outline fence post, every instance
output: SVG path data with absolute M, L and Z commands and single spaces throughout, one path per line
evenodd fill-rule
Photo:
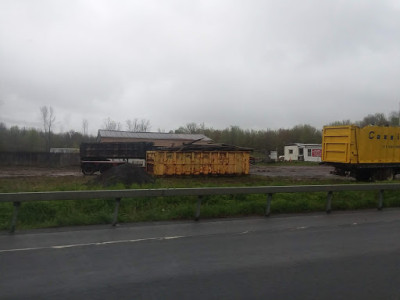
M 273 195 L 272 193 L 268 193 L 267 196 L 267 202 L 266 206 L 265 217 L 269 217 L 270 216 L 271 202 Z
M 200 212 L 202 201 L 203 196 L 201 195 L 199 195 L 198 198 L 196 212 L 195 217 L 195 221 L 198 221 L 200 216 Z
M 383 208 L 384 191 L 383 189 L 379 191 L 379 195 L 378 206 L 378 210 L 382 210 Z
M 332 190 L 331 192 L 330 190 L 327 195 L 326 208 L 326 212 L 327 214 L 331 213 L 331 205 L 333 194 Z
M 10 233 L 14 233 L 15 231 L 17 220 L 19 210 L 21 203 L 22 202 L 16 201 L 14 202 L 13 203 L 13 207 L 14 205 L 12 220 L 11 222 Z
M 114 213 L 113 219 L 112 226 L 116 226 L 118 222 L 118 215 L 121 199 L 122 198 L 115 198 L 116 203 Z

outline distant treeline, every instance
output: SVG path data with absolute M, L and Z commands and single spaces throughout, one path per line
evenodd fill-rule
M 216 142 L 245 147 L 249 147 L 256 150 L 265 151 L 277 150 L 281 153 L 283 150 L 284 145 L 292 143 L 321 143 L 322 137 L 321 130 L 309 125 L 298 125 L 290 129 L 266 130 L 246 130 L 236 126 L 232 126 L 228 128 L 221 130 L 211 128 L 207 128 L 202 125 L 198 125 L 191 123 L 174 131 L 176 133 L 202 133 Z
M 233 126 L 223 129 L 215 129 L 207 127 L 203 124 L 189 123 L 170 132 L 179 133 L 202 133 L 218 143 L 223 143 L 252 148 L 256 150 L 265 151 L 277 150 L 282 154 L 284 145 L 292 143 L 314 143 L 318 144 L 322 142 L 322 135 L 321 128 L 316 128 L 310 125 L 297 125 L 290 129 L 267 130 L 253 130 L 243 129 L 237 126 Z M 9 128 L 4 124 L 0 122 L 0 151 L 19 152 L 44 152 L 48 151 L 48 134 L 38 129 L 14 126 Z M 84 135 L 81 133 L 73 131 L 69 131 L 64 133 L 50 133 L 50 147 L 55 148 L 78 148 L 82 142 L 94 142 L 97 137 L 90 135 Z M 349 120 L 338 121 L 327 125 L 340 125 L 355 124 L 362 127 L 370 124 L 384 126 L 388 125 L 399 126 L 399 120 L 398 113 L 393 112 L 387 117 L 381 113 L 366 116 L 360 121 L 352 122 Z
M 48 133 L 44 133 L 43 131 L 33 128 L 29 128 L 14 126 L 7 128 L 4 123 L 0 123 L 0 152 L 48 152 Z M 97 137 L 85 135 L 78 132 L 72 131 L 62 133 L 50 133 L 51 148 L 79 148 L 79 145 L 83 142 L 88 142 L 95 141 Z
M 236 126 L 232 126 L 222 130 L 208 128 L 203 124 L 190 123 L 174 131 L 176 133 L 200 133 L 204 134 L 216 142 L 223 143 L 252 148 L 261 151 L 266 151 L 277 150 L 281 154 L 285 145 L 293 143 L 297 143 L 318 144 L 322 143 L 322 128 L 316 128 L 310 125 L 297 125 L 290 129 L 266 130 L 246 130 Z M 399 114 L 396 112 L 391 112 L 387 118 L 383 113 L 369 114 L 360 121 L 342 120 L 325 125 L 345 125 L 354 124 L 361 127 L 368 125 L 389 126 L 399 126 Z
M 175 133 L 202 133 L 218 143 L 222 143 L 252 148 L 262 150 L 271 150 L 282 149 L 285 144 L 297 142 L 302 143 L 321 143 L 321 131 L 309 125 L 300 125 L 296 126 L 291 129 L 267 130 L 247 130 L 234 126 L 221 130 L 211 128 L 207 128 L 203 125 L 199 125 L 191 123 L 172 131 Z M 0 123 L 0 151 L 7 152 L 47 152 L 48 143 L 47 142 L 48 134 L 33 128 L 20 128 L 16 126 L 8 128 L 2 123 Z M 89 135 L 84 135 L 78 132 L 72 131 L 64 133 L 51 133 L 51 148 L 78 148 L 82 142 L 94 142 L 97 137 Z

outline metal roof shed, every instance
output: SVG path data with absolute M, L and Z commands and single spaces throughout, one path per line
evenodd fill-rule
M 106 142 L 153 142 L 154 146 L 169 147 L 174 147 L 182 145 L 185 143 L 189 143 L 194 141 L 198 144 L 207 144 L 213 141 L 206 136 L 202 134 L 180 134 L 170 133 L 148 132 L 131 132 L 127 131 L 105 130 L 98 130 L 97 142 L 103 143 Z

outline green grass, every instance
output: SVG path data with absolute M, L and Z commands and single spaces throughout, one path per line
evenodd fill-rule
M 19 213 L 17 229 L 23 229 L 111 223 L 115 205 L 114 199 L 104 200 L 49 201 L 22 203 Z M 197 196 L 185 196 L 183 197 L 154 197 L 148 198 L 122 199 L 119 214 L 119 222 L 132 222 L 193 219 L 196 208 Z M 133 185 L 128 188 L 172 188 L 205 187 L 254 186 L 288 185 L 349 184 L 348 180 L 301 180 L 281 178 L 277 179 L 260 176 L 241 176 L 239 177 L 174 177 L 158 178 L 154 184 L 148 184 L 143 186 Z M 260 216 L 264 214 L 266 205 L 266 195 L 223 195 L 221 196 L 208 196 L 203 198 L 201 210 L 201 218 L 216 218 L 246 216 Z M 74 177 L 34 177 L 4 178 L 0 179 L 0 192 L 64 191 L 69 190 L 88 190 L 105 189 L 100 186 L 90 184 L 92 177 Z M 271 214 L 324 211 L 326 203 L 326 193 L 299 193 L 294 194 L 274 194 L 271 206 Z M 378 192 L 339 192 L 334 194 L 332 204 L 332 210 L 348 210 L 377 207 Z M 11 203 L 0 203 L 0 229 L 5 230 L 9 228 L 12 215 L 13 207 Z M 384 198 L 385 207 L 400 207 L 399 192 L 393 191 L 386 191 Z M 124 185 L 116 185 L 107 189 L 125 189 Z

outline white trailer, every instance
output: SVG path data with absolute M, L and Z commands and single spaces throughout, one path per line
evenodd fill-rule
M 317 162 L 321 162 L 322 145 L 320 144 L 309 144 L 293 143 L 295 144 L 291 144 L 284 147 L 284 160 L 287 161 L 302 161 Z

